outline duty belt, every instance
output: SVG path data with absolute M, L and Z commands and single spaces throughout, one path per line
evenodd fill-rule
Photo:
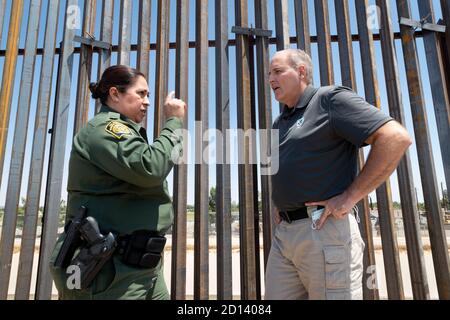
M 165 237 L 153 232 L 146 230 L 138 230 L 128 235 L 121 235 L 117 236 L 117 248 L 116 252 L 121 256 L 121 260 L 126 264 L 134 267 L 145 268 L 155 268 L 158 264 L 161 258 L 161 254 L 164 248 L 166 241 Z

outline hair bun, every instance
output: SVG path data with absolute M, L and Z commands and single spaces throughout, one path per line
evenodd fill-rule
M 89 84 L 89 88 L 92 94 L 92 98 L 94 99 L 98 99 L 99 97 L 98 92 L 97 94 L 98 83 L 94 82 L 93 82 Z

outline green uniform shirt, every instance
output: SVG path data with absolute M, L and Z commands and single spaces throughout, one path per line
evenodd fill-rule
M 128 234 L 136 230 L 144 229 L 165 233 L 172 223 L 173 219 L 173 212 L 171 200 L 168 191 L 166 178 L 173 166 L 172 153 L 179 155 L 181 148 L 181 134 L 175 131 L 182 128 L 182 119 L 175 117 L 169 118 L 159 136 L 152 145 L 148 144 L 145 129 L 134 122 L 106 106 L 102 106 L 100 112 L 79 131 L 74 140 L 69 164 L 67 217 L 77 214 L 79 207 L 83 205 L 87 207 L 89 215 L 97 219 L 98 224 L 103 232 L 113 231 L 122 234 Z

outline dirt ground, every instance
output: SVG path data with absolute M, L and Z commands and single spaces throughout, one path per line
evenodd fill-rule
M 381 299 L 387 299 L 386 280 L 385 280 L 383 256 L 381 248 L 381 239 L 378 237 L 374 237 L 374 241 L 376 262 L 376 271 L 377 283 Z M 413 298 L 412 294 L 407 255 L 404 238 L 398 238 L 398 242 L 400 254 L 400 259 L 405 298 L 409 300 Z M 429 245 L 428 238 L 423 238 L 425 265 L 427 272 L 431 299 L 438 299 L 438 295 L 434 273 L 433 261 Z M 233 240 L 232 262 L 233 268 L 233 294 L 235 299 L 239 299 L 240 293 L 240 261 L 239 240 L 236 236 Z M 215 243 L 215 237 L 210 237 L 209 266 L 209 291 L 212 298 L 216 297 L 217 287 L 216 275 L 217 267 L 217 259 Z M 193 239 L 188 239 L 187 246 L 187 263 L 186 294 L 188 299 L 193 297 L 194 264 Z M 18 267 L 19 251 L 17 247 L 13 257 L 11 274 L 9 286 L 9 297 L 11 300 L 14 296 Z M 164 256 L 165 260 L 164 273 L 168 288 L 170 288 L 171 258 L 171 240 L 169 236 Z M 31 293 L 35 290 L 34 286 L 36 277 L 38 255 L 36 251 L 34 261 Z M 261 280 L 262 296 L 264 293 L 264 279 Z M 263 265 L 263 250 L 260 251 L 261 265 Z M 53 290 L 54 298 L 57 298 L 57 292 L 55 287 Z

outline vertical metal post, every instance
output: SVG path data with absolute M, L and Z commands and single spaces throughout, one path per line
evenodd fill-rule
M 0 0 L 0 13 L 1 11 L 0 18 L 0 45 L 2 41 L 3 27 L 4 19 L 6 15 L 6 0 Z
M 252 142 L 242 135 L 238 141 L 239 165 L 238 163 L 239 186 L 240 229 L 241 256 L 241 299 L 256 299 L 257 296 L 255 271 L 256 273 L 255 256 L 254 221 L 253 174 L 250 159 L 252 155 Z M 237 94 L 238 128 L 247 134 L 251 128 L 251 104 L 250 73 L 248 35 L 236 34 L 236 54 Z M 236 0 L 235 3 L 236 16 L 235 20 L 237 26 L 244 27 L 248 27 L 248 16 L 247 1 L 241 0 Z
M 413 295 L 414 299 L 421 300 L 429 299 L 430 295 L 426 273 L 425 264 L 420 227 L 419 213 L 417 207 L 417 199 L 414 192 L 413 176 L 411 162 L 409 152 L 406 153 L 397 170 L 399 178 L 400 195 L 402 204 L 403 223 L 405 228 L 406 243 L 408 248 L 408 257 Z M 423 103 L 423 95 L 419 64 L 413 29 L 405 26 L 400 26 L 400 32 L 402 36 L 402 41 L 403 55 L 408 83 L 410 101 L 413 115 L 416 120 L 417 112 L 425 112 L 425 107 Z M 398 17 L 411 18 L 411 9 L 409 5 L 409 0 L 397 0 L 397 7 Z M 393 99 L 399 96 L 400 92 L 400 85 L 398 81 L 398 74 L 395 74 L 395 81 L 392 90 L 394 91 L 387 94 Z M 398 111 L 391 110 L 391 114 L 401 123 L 405 123 L 403 109 L 398 101 L 399 107 Z M 390 55 L 389 59 L 395 59 L 394 51 Z M 417 141 L 419 146 L 422 142 L 420 137 Z M 389 105 L 396 106 L 396 100 Z M 393 39 L 388 43 L 393 46 Z
M 355 1 L 358 29 L 358 33 L 360 37 L 360 47 L 364 80 L 365 97 L 368 102 L 375 106 L 380 107 L 381 103 L 379 94 L 377 78 L 374 70 L 376 70 L 375 63 L 375 59 L 373 49 L 373 42 L 372 33 L 367 24 L 367 14 L 368 0 L 361 1 Z M 364 270 L 372 270 L 376 265 L 370 215 L 362 216 L 362 226 L 361 230 L 364 241 L 366 244 L 366 249 L 364 257 Z M 371 288 L 367 286 L 363 286 L 364 299 L 371 300 L 379 300 L 379 293 L 376 285 Z M 369 275 L 365 272 L 363 274 L 363 283 L 367 283 Z M 359 160 L 359 166 L 361 169 L 364 164 Z
M 187 219 L 186 215 L 187 207 L 187 164 L 183 162 L 175 166 L 174 171 L 174 187 L 173 191 L 174 199 L 173 203 L 175 219 L 172 235 L 172 264 L 171 287 L 171 298 L 177 300 L 186 299 L 186 229 Z M 176 38 L 177 48 L 176 52 L 175 85 L 176 96 L 184 101 L 188 101 L 188 95 L 189 47 L 189 0 L 177 0 L 177 40 Z M 186 154 L 189 150 L 188 141 L 183 141 L 183 153 Z M 188 119 L 187 113 L 184 120 L 184 129 L 187 129 Z
M 196 107 L 195 111 L 196 129 L 195 135 L 196 141 L 195 154 L 196 158 L 195 171 L 195 223 L 194 230 L 195 234 L 194 245 L 194 299 L 208 300 L 209 296 L 209 281 L 208 277 L 209 273 L 209 213 L 208 166 L 203 154 L 206 147 L 203 137 L 208 127 L 208 5 L 207 1 L 201 0 L 196 0 L 196 71 L 195 75 L 196 83 Z
M 275 19 L 276 35 L 277 51 L 289 48 L 290 46 L 289 28 L 288 15 L 288 5 L 287 0 L 274 0 L 275 6 Z
M 294 5 L 296 26 L 296 30 L 297 48 L 303 50 L 311 56 L 311 45 L 309 23 L 308 8 L 308 4 L 307 0 L 298 0 L 294 1 Z
M 114 0 L 103 0 L 102 13 L 100 32 L 100 40 L 104 42 L 112 43 L 113 14 L 114 12 Z M 102 49 L 99 55 L 98 68 L 97 77 L 98 81 L 99 81 L 103 73 L 111 64 L 111 49 Z M 96 113 L 98 113 L 101 107 L 101 103 L 99 99 L 97 99 L 96 104 Z
M 60 206 L 65 155 L 67 131 L 68 117 L 70 102 L 70 96 L 72 67 L 74 48 L 73 40 L 74 36 L 74 29 L 68 28 L 66 22 L 71 12 L 66 11 L 64 26 L 65 26 L 62 50 L 60 57 L 60 65 L 58 77 L 59 81 L 57 90 L 52 132 L 52 141 L 50 151 L 49 167 L 43 221 L 43 232 L 41 238 L 36 295 L 36 298 L 46 300 L 51 297 L 52 287 L 52 278 L 49 271 L 48 262 L 56 239 L 60 212 Z M 67 4 L 67 8 L 78 5 L 78 0 L 69 0 Z
M 314 0 L 315 7 L 315 11 L 317 30 L 317 36 L 319 55 L 320 78 L 322 86 L 325 86 L 334 84 L 334 77 L 332 56 L 331 47 L 331 40 L 329 19 L 328 10 L 328 4 L 327 0 Z
M 269 39 L 265 37 L 256 37 L 257 82 L 258 92 L 259 130 L 266 130 L 265 137 L 261 136 L 262 139 L 265 139 L 265 147 L 261 144 L 260 155 L 260 159 L 268 160 L 271 154 L 271 137 L 270 130 L 272 126 L 272 113 L 270 88 L 268 76 L 269 72 Z M 264 265 L 266 265 L 271 245 L 272 231 L 272 219 L 274 211 L 274 207 L 272 201 L 272 194 L 271 177 L 268 173 L 261 175 L 261 186 L 262 208 L 264 256 Z M 268 22 L 267 1 L 254 0 L 255 12 L 255 23 L 256 27 L 266 30 L 268 27 Z M 260 161 L 262 166 L 264 165 L 265 172 L 269 170 L 270 163 Z
M 164 121 L 162 112 L 163 108 L 164 100 L 168 92 L 168 67 L 169 45 L 170 9 L 170 0 L 158 0 L 157 32 L 156 62 L 155 85 L 155 102 L 154 106 L 155 110 L 154 117 L 154 131 L 153 138 L 157 139 L 161 130 L 163 122 Z
M 251 181 L 253 196 L 253 206 L 254 210 L 253 214 L 255 259 L 256 299 L 257 300 L 261 300 L 261 277 L 260 254 L 260 241 L 259 222 L 260 220 L 259 215 L 258 200 L 259 196 L 258 191 L 258 174 L 257 165 L 254 160 L 249 162 L 252 172 L 252 181 Z M 250 36 L 248 43 L 248 57 L 250 76 L 250 130 L 255 133 L 255 136 L 251 135 L 251 139 L 249 145 L 249 153 L 250 159 L 257 160 L 256 151 L 256 114 L 257 112 L 256 107 L 255 84 L 254 55 L 254 44 L 255 40 L 253 36 Z
M 336 19 L 339 47 L 339 53 L 341 68 L 341 76 L 343 85 L 351 88 L 355 91 L 357 91 L 356 80 L 354 66 L 354 60 L 352 42 L 350 27 L 350 22 L 348 0 L 336 0 L 335 3 Z M 361 225 L 369 227 L 367 229 L 363 227 L 363 239 L 372 239 L 371 229 L 370 210 L 367 196 L 357 204 L 360 213 Z M 360 172 L 364 165 L 365 161 L 364 153 L 361 148 L 358 153 L 358 172 Z M 366 296 L 370 296 L 367 293 L 367 280 L 368 274 L 364 271 L 363 276 L 364 291 Z M 373 244 L 370 240 L 370 245 L 366 245 L 367 250 L 373 250 Z M 371 234 L 366 234 L 368 229 Z
M 440 38 L 442 55 L 446 81 L 447 96 L 450 96 L 450 71 L 449 73 L 450 67 L 450 0 L 441 0 L 441 8 L 446 28 L 446 32 Z M 450 188 L 447 188 L 447 197 L 450 197 Z M 450 184 L 450 182 L 446 183 Z
M 21 21 L 22 23 L 23 7 L 23 0 L 17 0 L 12 3 L 11 14 L 8 32 L 8 37 L 6 50 L 6 54 L 4 62 L 2 82 L 0 94 L 0 182 L 2 179 L 5 152 L 6 142 L 8 134 L 8 125 L 10 113 L 14 81 L 14 77 L 16 69 Z
M 89 86 L 91 75 L 92 61 L 93 47 L 80 43 L 80 58 L 78 72 L 77 94 L 73 136 L 78 132 L 80 128 L 86 124 L 88 120 L 90 96 Z M 84 9 L 82 33 L 82 37 L 92 37 L 95 27 L 95 22 L 96 0 L 86 0 L 84 3 Z
M 218 163 L 216 169 L 217 180 L 216 195 L 216 213 L 217 217 L 216 221 L 217 239 L 217 298 L 220 300 L 231 300 L 233 295 L 232 286 L 232 246 L 231 223 L 231 189 L 229 155 L 229 150 L 230 146 L 227 143 L 227 132 L 230 128 L 230 120 L 229 73 L 228 46 L 228 1 L 222 0 L 215 0 L 216 34 L 216 128 L 221 134 L 222 140 L 217 139 L 217 158 Z
M 17 277 L 16 290 L 16 299 L 29 299 L 31 280 L 33 265 L 37 222 L 39 211 L 39 203 L 41 191 L 42 179 L 42 173 L 44 165 L 45 143 L 46 132 L 48 121 L 48 116 L 53 76 L 54 58 L 54 52 L 56 36 L 56 28 L 58 24 L 59 4 L 59 0 L 51 0 L 48 5 L 47 14 L 47 19 L 44 43 L 44 52 L 42 58 L 42 69 L 39 82 L 40 84 L 37 104 L 35 124 L 34 126 L 33 147 L 31 153 L 31 161 L 30 174 L 28 178 L 28 183 L 27 200 L 25 204 L 25 213 L 20 251 L 19 270 Z
M 27 197 L 25 207 L 19 266 L 15 297 L 17 299 L 29 299 L 32 271 L 35 249 L 36 228 L 37 224 L 42 181 L 45 150 L 45 139 L 47 132 L 48 116 L 53 76 L 54 64 L 54 52 L 58 21 L 59 7 L 59 0 L 50 0 L 48 4 L 43 56 L 42 59 L 42 68 L 40 76 L 40 81 L 38 98 L 31 155 L 31 162 L 28 181 Z
M 138 33 L 137 56 L 137 69 L 142 72 L 147 80 L 148 82 L 149 76 L 149 62 L 150 40 L 150 28 L 151 6 L 151 0 L 139 0 L 139 10 Z M 141 124 L 143 128 L 147 128 L 147 121 L 148 113 L 146 118 L 145 116 Z
M 427 178 L 423 177 L 422 184 L 424 190 L 425 204 L 427 211 L 427 218 L 437 285 L 440 299 L 450 299 L 450 270 L 447 240 L 443 226 L 443 220 L 442 213 L 440 209 L 438 188 L 434 169 L 434 164 L 432 161 L 427 176 Z M 442 58 L 438 49 L 438 42 L 437 35 L 433 32 L 424 30 L 424 42 L 433 101 L 443 161 L 444 168 L 447 184 L 450 182 L 450 150 L 448 147 L 450 144 L 450 114 L 449 110 L 450 106 L 445 83 Z M 427 17 L 426 21 L 434 24 L 434 14 L 430 0 L 417 1 L 421 17 Z
M 276 47 L 278 51 L 286 49 L 290 47 L 289 27 L 288 16 L 288 5 L 287 0 L 274 0 L 275 18 L 276 40 Z M 279 105 L 280 112 L 283 110 L 284 106 L 281 102 Z
M 449 89 L 447 86 L 447 80 L 445 75 L 449 73 L 448 69 L 444 69 L 444 58 L 441 54 L 440 49 L 439 37 L 437 33 L 433 31 L 423 30 L 423 37 L 429 76 L 433 102 L 438 134 L 441 150 L 445 177 L 447 185 L 450 185 L 450 148 L 447 147 L 450 145 L 450 106 Z M 420 15 L 427 23 L 435 23 L 433 6 L 430 0 L 417 1 Z M 449 2 L 447 1 L 443 7 L 443 13 L 449 18 Z M 450 283 L 448 283 L 447 292 L 450 300 Z M 449 34 L 450 30 L 446 29 L 446 39 L 450 38 Z M 450 48 L 450 43 L 447 43 L 447 48 Z
M 118 63 L 124 65 L 130 65 L 131 34 L 132 0 L 120 0 L 120 12 L 119 35 L 119 46 Z
M 39 15 L 41 4 L 41 0 L 32 0 L 29 5 L 30 13 L 28 17 L 28 23 L 25 49 L 25 53 L 22 65 L 22 73 L 20 89 L 20 94 L 18 103 L 10 166 L 9 175 L 1 236 L 0 257 L 0 264 L 1 268 L 0 277 L 0 299 L 7 299 L 10 274 L 16 229 L 21 184 L 22 178 L 28 123 L 28 113 L 31 102 L 32 88 L 32 83 L 34 76 L 34 69 L 36 57 L 37 38 L 39 26 Z

